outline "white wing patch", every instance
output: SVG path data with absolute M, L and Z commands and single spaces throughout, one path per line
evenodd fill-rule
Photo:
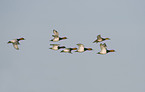
M 69 52 L 70 50 L 66 48 L 65 50 L 64 48 L 64 52 Z

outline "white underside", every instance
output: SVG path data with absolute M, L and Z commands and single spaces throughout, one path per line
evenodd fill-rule
M 59 41 L 59 37 L 56 37 L 52 40 L 55 42 Z
M 102 48 L 104 49 L 101 49 L 100 53 L 102 54 L 106 54 L 107 53 L 106 48 Z
M 78 52 L 84 52 L 84 47 L 80 46 L 78 50 Z
M 52 49 L 54 50 L 58 50 L 58 46 L 53 46 Z
M 68 49 L 64 49 L 64 52 L 69 52 L 71 50 Z
M 99 42 L 103 40 L 102 39 L 98 39 Z

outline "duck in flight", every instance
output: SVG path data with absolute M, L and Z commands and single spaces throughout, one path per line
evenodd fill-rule
M 53 32 L 55 34 L 51 36 L 55 37 L 51 40 L 50 41 L 56 42 L 62 40 L 67 39 L 67 37 L 59 37 L 59 33 L 54 29 Z
M 58 50 L 66 47 L 64 46 L 59 46 L 59 44 L 49 44 L 54 47 L 49 48 L 53 50 Z
M 19 50 L 18 45 L 20 45 L 19 41 L 22 40 L 26 40 L 23 38 L 17 38 L 19 39 L 15 39 L 8 41 L 8 45 L 10 43 L 12 43 L 14 48 L 17 50 Z
M 77 48 L 66 48 L 60 52 L 71 53 L 72 54 L 71 50 L 72 51 L 73 50 L 77 50 Z
M 91 48 L 85 48 L 83 44 L 78 44 L 77 43 L 78 47 L 77 51 L 74 52 L 83 52 L 89 50 L 89 51 L 93 49 Z
M 104 42 L 104 44 L 101 43 L 100 45 L 101 51 L 96 54 L 106 54 L 110 52 L 115 52 L 115 50 L 109 50 L 108 51 L 107 46 Z
M 97 38 L 93 43 L 97 42 L 95 43 L 101 42 L 106 40 L 110 40 L 110 38 L 102 38 L 101 35 L 98 35 Z

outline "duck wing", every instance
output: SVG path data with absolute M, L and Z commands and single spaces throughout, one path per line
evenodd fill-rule
M 17 50 L 19 50 L 18 45 L 18 44 L 13 43 L 13 47 Z
M 49 44 L 52 46 L 59 46 L 61 44 Z
M 101 35 L 99 35 L 98 34 L 97 39 L 102 39 Z
M 59 36 L 59 33 L 54 29 L 53 31 L 54 35 L 52 36 Z

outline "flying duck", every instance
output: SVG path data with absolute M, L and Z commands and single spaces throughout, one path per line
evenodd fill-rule
M 110 52 L 115 52 L 115 50 L 109 50 L 108 51 L 107 46 L 104 42 L 104 44 L 101 43 L 100 45 L 101 51 L 96 54 L 106 54 Z
M 53 31 L 54 35 L 51 36 L 55 37 L 51 40 L 49 40 L 55 42 L 65 39 L 67 39 L 67 37 L 59 37 L 59 33 L 54 29 Z
M 77 48 L 66 48 L 60 52 L 71 53 L 72 54 L 71 50 L 72 51 L 73 50 L 77 50 Z
M 102 38 L 101 35 L 98 35 L 97 38 L 93 43 L 97 42 L 95 43 L 101 42 L 106 40 L 110 40 L 110 38 Z
M 83 52 L 87 50 L 92 50 L 92 48 L 85 48 L 83 44 L 78 44 L 77 43 L 78 47 L 77 51 L 74 52 Z
M 10 43 L 12 43 L 14 48 L 17 50 L 19 50 L 18 45 L 20 44 L 19 41 L 22 40 L 26 40 L 23 38 L 18 38 L 20 39 L 15 39 L 8 41 L 8 45 Z
M 65 48 L 65 46 L 59 46 L 59 44 L 49 44 L 54 47 L 50 48 L 50 49 L 54 50 L 58 50 L 62 48 Z

